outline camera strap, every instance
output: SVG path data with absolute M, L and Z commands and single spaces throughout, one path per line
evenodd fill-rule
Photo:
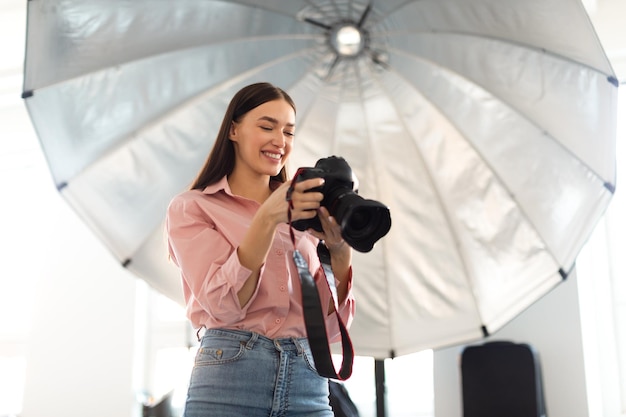
M 296 248 L 295 237 L 291 223 L 291 210 L 292 206 L 291 197 L 292 187 L 287 191 L 287 199 L 289 203 L 288 218 L 291 239 L 294 246 L 293 258 L 301 281 L 304 318 L 306 330 L 316 369 L 321 376 L 341 380 L 347 380 L 352 373 L 354 355 L 352 343 L 347 329 L 339 314 L 335 278 L 330 265 L 330 253 L 324 244 L 320 242 L 317 249 L 318 255 L 323 268 L 335 308 L 335 312 L 341 336 L 343 359 L 338 373 L 333 363 L 326 328 L 326 321 L 328 306 L 322 306 L 315 281 L 303 256 Z

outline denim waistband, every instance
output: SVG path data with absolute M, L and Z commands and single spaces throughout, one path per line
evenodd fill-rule
M 306 351 L 310 350 L 309 343 L 307 338 L 295 338 L 297 337 L 271 339 L 258 333 L 245 330 L 233 329 L 207 329 L 204 333 L 203 338 L 207 337 L 216 336 L 231 338 L 239 341 L 245 344 L 247 349 L 251 349 L 257 347 L 273 350 L 284 351 L 296 351 L 299 355 Z

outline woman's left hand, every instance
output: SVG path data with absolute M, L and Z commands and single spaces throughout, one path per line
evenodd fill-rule
M 313 229 L 309 229 L 309 233 L 322 240 L 329 251 L 331 259 L 331 267 L 336 280 L 337 296 L 337 302 L 339 306 L 344 303 L 348 294 L 351 272 L 352 248 L 346 243 L 341 234 L 341 228 L 335 219 L 324 206 L 320 206 L 317 211 L 324 233 L 318 232 Z M 332 299 L 329 304 L 328 315 L 335 311 L 335 303 Z
M 317 214 L 323 229 L 323 232 L 319 232 L 313 229 L 307 230 L 314 236 L 323 241 L 331 253 L 346 245 L 341 233 L 341 228 L 334 217 L 330 215 L 330 214 L 326 207 L 322 206 L 317 210 Z

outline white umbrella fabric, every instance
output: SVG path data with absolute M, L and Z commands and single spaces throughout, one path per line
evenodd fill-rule
M 178 271 L 167 260 L 163 227 L 164 210 L 172 196 L 186 188 L 205 159 L 229 98 L 243 85 L 266 80 L 287 89 L 298 105 L 296 146 L 290 168 L 313 166 L 317 159 L 331 155 L 344 156 L 360 180 L 359 194 L 390 206 L 392 229 L 369 253 L 355 253 L 354 265 L 357 314 L 351 333 L 357 354 L 382 358 L 470 341 L 496 330 L 564 279 L 573 267 L 576 256 L 609 203 L 615 187 L 615 130 L 617 81 L 582 4 L 576 0 L 384 0 L 258 0 L 218 1 L 206 0 L 29 0 L 28 25 L 23 96 L 59 192 L 124 266 L 173 299 L 182 300 Z

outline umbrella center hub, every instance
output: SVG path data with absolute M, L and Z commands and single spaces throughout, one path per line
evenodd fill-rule
M 365 44 L 365 35 L 361 29 L 353 23 L 342 23 L 333 27 L 330 33 L 330 43 L 337 54 L 342 57 L 356 57 L 363 51 Z

